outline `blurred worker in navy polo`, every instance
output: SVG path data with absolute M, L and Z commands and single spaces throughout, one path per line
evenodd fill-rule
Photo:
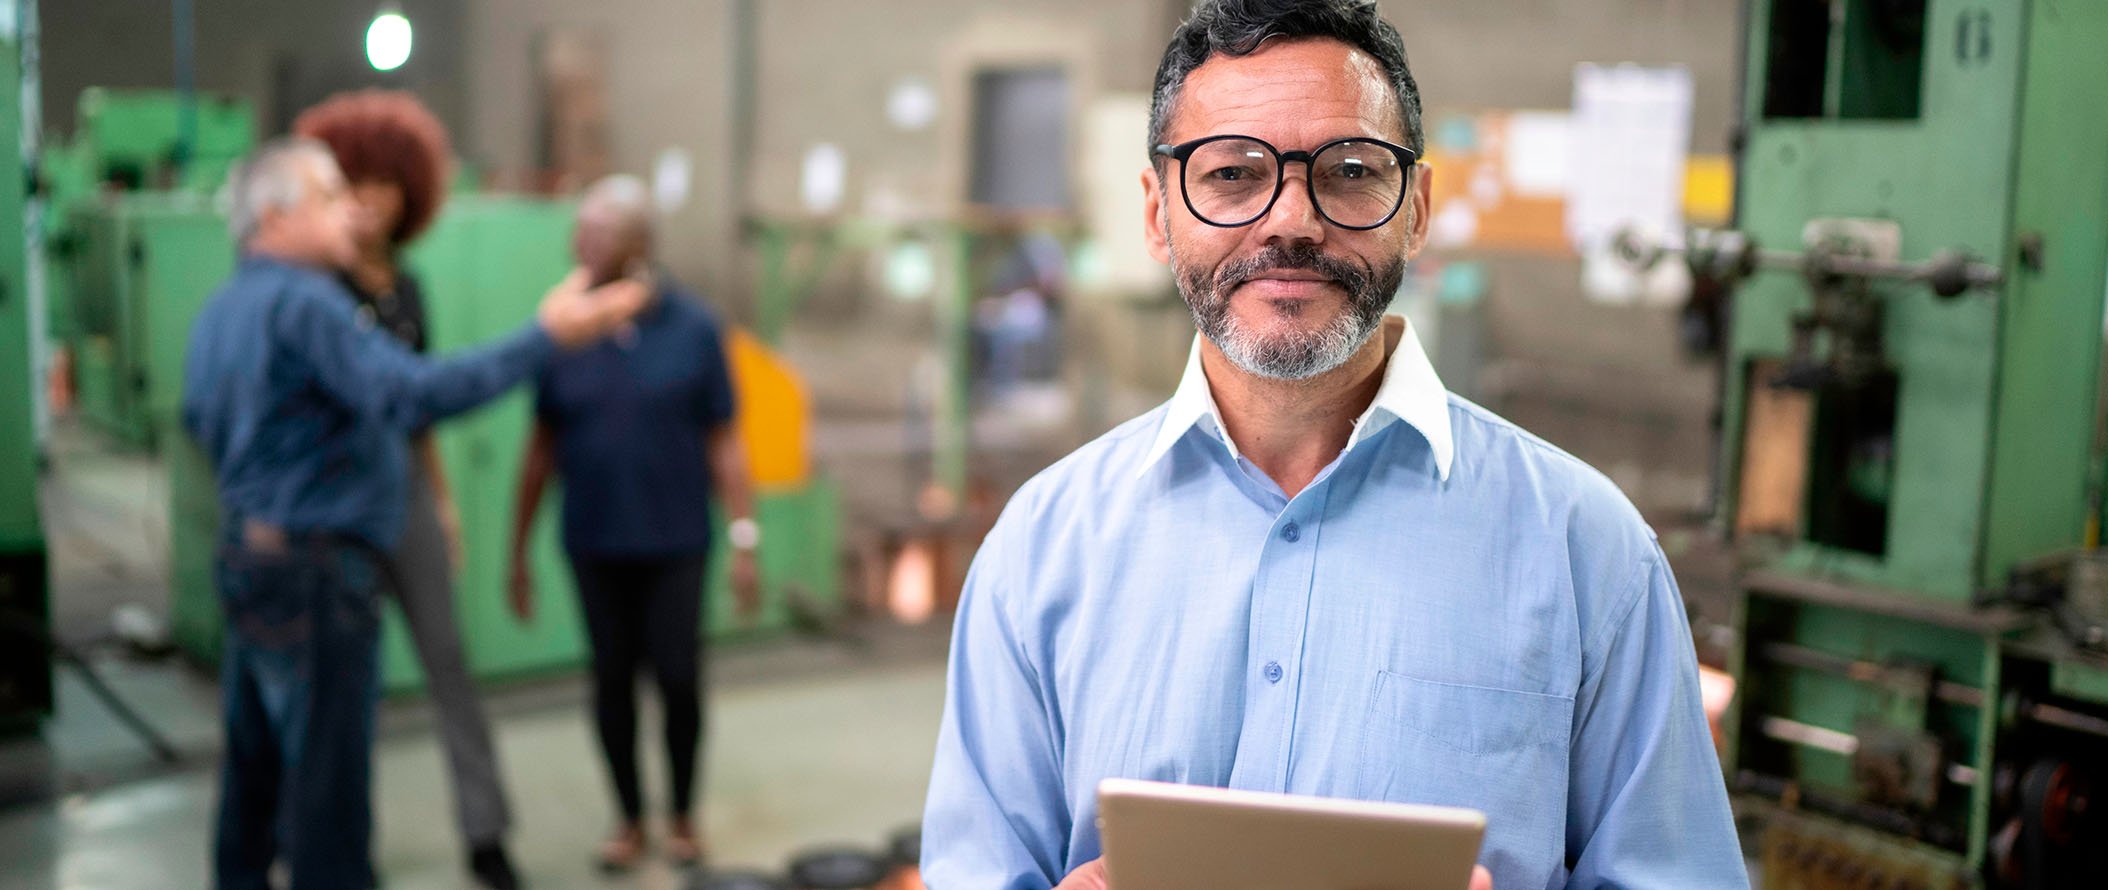
M 513 535 L 512 592 L 516 614 L 530 621 L 533 610 L 528 541 L 549 476 L 560 473 L 563 484 L 562 538 L 575 578 L 592 653 L 595 719 L 619 809 L 619 825 L 596 853 L 603 869 L 620 870 L 635 864 L 645 852 L 644 810 L 636 759 L 635 678 L 647 664 L 662 698 L 669 778 L 667 855 L 678 864 L 693 864 L 703 849 L 691 815 L 702 726 L 701 596 L 712 535 L 710 499 L 720 498 L 726 513 L 732 587 L 744 614 L 758 606 L 755 555 L 761 533 L 754 521 L 746 454 L 734 429 L 732 385 L 717 321 L 699 300 L 669 282 L 660 284 L 630 333 L 552 361 L 537 380 L 537 420 L 523 459 Z M 635 177 L 615 176 L 594 184 L 581 200 L 574 239 L 576 260 L 596 284 L 648 267 L 654 246 L 650 191 Z
M 591 293 L 577 272 L 549 291 L 536 323 L 469 355 L 437 361 L 422 359 L 360 315 L 336 276 L 356 259 L 350 192 L 328 148 L 307 139 L 267 143 L 233 175 L 230 226 L 243 255 L 235 275 L 209 300 L 192 329 L 185 375 L 182 420 L 215 469 L 224 517 L 217 575 L 227 625 L 222 674 L 226 744 L 215 858 L 219 890 L 261 890 L 275 861 L 286 865 L 293 890 L 363 890 L 377 885 L 370 861 L 370 765 L 377 687 L 377 641 L 386 556 L 403 533 L 409 476 L 408 434 L 442 418 L 479 406 L 535 372 L 562 348 L 580 347 L 625 325 L 647 301 L 637 282 L 612 283 Z

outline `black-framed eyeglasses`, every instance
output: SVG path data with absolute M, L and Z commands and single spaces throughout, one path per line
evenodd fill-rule
M 1249 225 L 1268 213 L 1283 191 L 1287 163 L 1302 161 L 1308 170 L 1306 183 L 1313 206 L 1326 221 L 1349 230 L 1372 230 L 1389 222 L 1401 208 L 1417 153 L 1407 148 L 1374 138 L 1352 137 L 1329 141 L 1313 151 L 1282 151 L 1255 137 L 1231 134 L 1205 137 L 1175 145 L 1157 145 L 1151 155 L 1173 158 L 1181 164 L 1180 182 L 1183 201 L 1196 218 L 1209 225 L 1228 228 Z

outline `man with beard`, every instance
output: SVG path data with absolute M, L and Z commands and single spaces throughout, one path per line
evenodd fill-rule
M 1141 175 L 1151 251 L 1171 266 L 1200 334 L 1173 399 L 1052 466 L 1018 491 L 976 558 L 960 607 L 924 828 L 924 878 L 933 890 L 1104 888 L 1094 789 L 1106 777 L 1477 808 L 1489 817 L 1474 888 L 1726 888 L 1748 883 L 1701 704 L 1693 649 L 1678 589 L 1650 530 L 1611 482 L 1579 461 L 1443 388 L 1407 324 L 1382 312 L 1426 234 L 1431 169 L 1415 165 L 1422 143 L 1419 100 L 1399 35 L 1368 0 L 1205 0 L 1175 33 L 1156 76 L 1149 169 Z

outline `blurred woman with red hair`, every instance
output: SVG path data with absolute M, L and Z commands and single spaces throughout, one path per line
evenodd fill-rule
M 355 229 L 360 258 L 345 274 L 345 285 L 359 300 L 361 314 L 420 353 L 429 347 L 422 291 L 417 280 L 402 266 L 403 247 L 427 229 L 444 202 L 451 166 L 449 141 L 444 127 L 414 95 L 401 91 L 366 90 L 336 95 L 299 115 L 294 132 L 330 146 L 357 204 Z M 513 890 L 520 884 L 502 844 L 511 820 L 488 724 L 466 663 L 455 614 L 451 575 L 461 556 L 460 522 L 431 434 L 426 430 L 414 438 L 415 465 L 408 526 L 396 558 L 401 604 L 435 709 L 452 779 L 458 822 L 469 850 L 469 869 L 479 883 L 494 890 Z

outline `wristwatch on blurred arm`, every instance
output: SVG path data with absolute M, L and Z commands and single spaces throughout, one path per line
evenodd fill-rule
M 730 544 L 735 550 L 749 552 L 757 550 L 761 539 L 760 527 L 751 517 L 742 517 L 732 520 L 727 527 L 727 536 Z

